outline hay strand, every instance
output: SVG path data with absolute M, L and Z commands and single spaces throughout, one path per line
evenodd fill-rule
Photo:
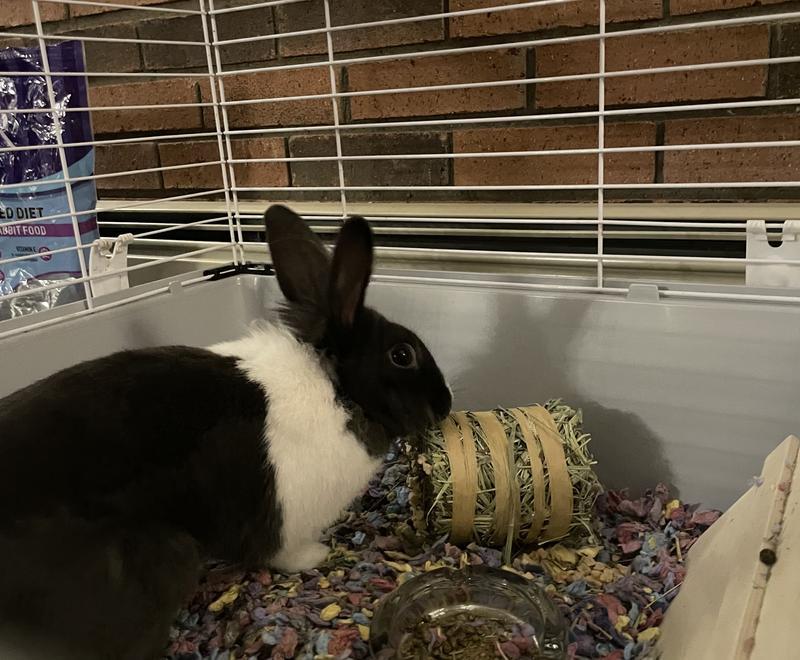
M 439 428 L 429 431 L 422 439 L 422 451 L 413 453 L 417 467 L 410 478 L 414 524 L 418 529 L 436 535 L 449 534 L 453 543 L 464 543 L 473 540 L 483 544 L 504 547 L 509 554 L 511 545 L 553 541 L 580 531 L 592 536 L 591 515 L 594 502 L 601 489 L 592 467 L 595 463 L 588 447 L 590 436 L 582 431 L 582 415 L 559 400 L 551 400 L 544 405 L 509 409 L 501 408 L 488 412 L 456 412 Z

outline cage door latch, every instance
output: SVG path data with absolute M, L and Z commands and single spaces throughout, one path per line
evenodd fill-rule
M 800 287 L 800 220 L 784 221 L 780 245 L 776 247 L 770 245 L 765 221 L 748 220 L 746 231 L 746 260 L 758 260 L 766 263 L 746 263 L 746 286 L 751 287 L 779 287 L 796 288 Z
M 133 241 L 133 234 L 127 233 L 119 236 L 115 239 L 99 239 L 94 241 L 91 248 L 89 262 L 89 270 L 92 295 L 96 297 L 113 293 L 130 288 L 127 270 L 128 245 Z

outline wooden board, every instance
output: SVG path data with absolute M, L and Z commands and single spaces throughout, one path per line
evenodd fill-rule
M 753 651 L 749 660 L 773 660 L 777 658 L 800 658 L 800 650 L 797 646 L 797 614 L 800 610 L 800 460 L 795 466 L 794 477 L 786 505 L 776 553 L 777 561 L 771 568 L 768 583 L 758 620 Z
M 770 566 L 760 560 L 759 553 L 766 548 L 779 552 L 779 536 L 797 462 L 800 439 L 790 436 L 768 456 L 764 463 L 761 484 L 752 486 L 698 541 L 689 553 L 687 578 L 667 614 L 662 629 L 662 636 L 657 648 L 657 656 L 662 660 L 757 660 L 754 654 L 759 616 L 770 583 Z M 772 626 L 772 648 L 789 649 L 797 624 L 783 625 L 778 622 Z M 786 657 L 774 654 L 758 656 L 758 660 Z M 793 611 L 788 608 L 786 617 Z

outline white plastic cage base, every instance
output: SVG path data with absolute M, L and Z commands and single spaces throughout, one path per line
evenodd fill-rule
M 723 509 L 735 501 L 766 455 L 780 439 L 800 430 L 800 369 L 800 307 L 775 303 L 675 298 L 636 289 L 630 297 L 594 293 L 591 286 L 576 286 L 567 291 L 524 279 L 493 282 L 444 274 L 379 273 L 368 290 L 368 303 L 389 318 L 413 328 L 428 345 L 455 390 L 455 409 L 489 409 L 560 398 L 582 411 L 601 479 L 609 488 L 628 487 L 638 492 L 661 481 L 673 486 L 681 499 Z M 128 296 L 130 301 L 102 300 L 93 314 L 58 320 L 50 327 L 24 328 L 4 339 L 0 355 L 0 397 L 67 366 L 122 349 L 174 344 L 205 346 L 242 336 L 252 322 L 271 318 L 281 298 L 274 276 L 241 274 L 207 282 L 194 273 L 179 281 L 156 282 L 153 295 L 144 298 L 134 289 L 115 295 Z

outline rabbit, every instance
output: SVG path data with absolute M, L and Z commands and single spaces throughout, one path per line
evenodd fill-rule
M 153 660 L 162 657 L 172 620 L 181 604 L 196 586 L 201 565 L 196 542 L 188 535 L 159 524 L 116 525 L 112 522 L 89 521 L 65 515 L 30 522 L 13 533 L 0 535 L 0 555 L 4 564 L 0 576 L 0 657 L 6 660 Z
M 298 215 L 282 205 L 270 206 L 264 218 L 276 279 L 285 299 L 279 309 L 279 322 L 257 326 L 245 337 L 204 349 L 174 346 L 125 351 L 70 367 L 0 400 L 0 566 L 16 565 L 15 575 L 0 576 L 0 650 L 4 642 L 23 649 L 43 613 L 58 619 L 51 603 L 83 603 L 86 637 L 51 618 L 46 625 L 56 644 L 72 635 L 78 658 L 128 658 L 127 651 L 147 637 L 144 629 L 154 640 L 149 651 L 136 647 L 139 658 L 158 657 L 170 619 L 196 582 L 201 557 L 237 562 L 249 568 L 269 566 L 288 573 L 311 569 L 323 562 L 329 551 L 318 539 L 324 529 L 365 489 L 395 439 L 416 433 L 448 416 L 452 405 L 452 392 L 426 345 L 411 331 L 363 305 L 373 266 L 373 238 L 368 223 L 360 216 L 344 222 L 332 255 Z M 162 614 L 146 624 L 124 624 L 131 607 L 147 599 L 157 603 Z M 17 607 L 26 583 L 38 588 L 24 595 L 24 612 Z M 68 578 L 85 574 L 85 581 Z

